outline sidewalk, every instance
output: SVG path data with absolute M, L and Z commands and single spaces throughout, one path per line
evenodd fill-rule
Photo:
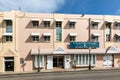
M 73 69 L 65 70 L 66 69 L 58 70 L 43 70 L 40 72 L 35 71 L 27 72 L 0 72 L 0 76 L 14 75 L 18 75 L 31 74 L 35 74 L 48 73 L 53 73 L 66 72 L 85 72 L 92 71 L 90 72 L 95 72 L 99 71 L 97 72 L 102 71 L 112 71 L 110 70 L 116 71 L 120 71 L 120 68 L 108 68 L 106 69 L 94 69 L 90 70 L 86 69 L 75 69 L 77 70 Z

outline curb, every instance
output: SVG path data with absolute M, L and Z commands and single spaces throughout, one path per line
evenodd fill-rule
M 72 70 L 58 71 L 49 71 L 43 72 L 45 71 L 41 72 L 17 72 L 19 73 L 15 72 L 7 72 L 3 73 L 5 72 L 0 73 L 0 76 L 8 76 L 15 75 L 19 75 L 32 74 L 42 74 L 40 73 L 45 74 L 56 73 L 60 73 L 67 72 L 65 73 L 70 72 L 72 72 L 70 73 L 75 72 L 85 73 L 90 72 L 101 72 L 106 71 L 104 72 L 111 71 L 120 71 L 120 69 L 94 69 L 90 70 Z

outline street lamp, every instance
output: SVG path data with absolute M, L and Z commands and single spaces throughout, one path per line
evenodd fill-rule
M 40 50 L 38 46 L 38 72 L 40 72 Z

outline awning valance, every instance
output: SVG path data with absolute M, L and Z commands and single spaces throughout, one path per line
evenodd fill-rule
M 39 21 L 39 19 L 31 19 L 31 21 Z
M 92 20 L 92 22 L 98 23 L 102 21 L 99 20 Z
M 3 20 L 12 20 L 12 18 L 3 18 Z
M 75 33 L 69 33 L 70 36 L 77 36 L 77 34 Z
M 109 20 L 107 20 L 106 23 L 113 23 L 115 21 Z
M 51 36 L 51 33 L 43 33 L 44 36 Z
M 51 19 L 43 19 L 43 21 L 51 21 Z
M 38 49 L 31 49 L 31 55 L 38 55 L 39 53 Z
M 69 22 L 77 22 L 77 20 L 69 20 Z
M 54 21 L 61 22 L 64 20 L 62 19 L 57 19 Z
M 31 36 L 39 36 L 41 34 L 39 33 L 31 33 Z
M 116 33 L 117 36 L 120 36 L 120 33 Z
M 7 36 L 12 36 L 12 33 L 5 33 L 2 35 Z
M 93 33 L 93 36 L 101 36 L 101 34 L 97 33 Z
M 120 23 L 120 19 L 119 21 L 115 21 L 116 23 Z

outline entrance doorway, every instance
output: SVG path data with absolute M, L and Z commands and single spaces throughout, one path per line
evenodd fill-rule
M 104 56 L 103 57 L 103 63 L 104 67 L 113 67 L 113 63 L 114 65 L 113 60 L 113 55 L 106 55 Z
M 5 57 L 4 60 L 5 67 L 5 71 L 14 71 L 14 57 Z
M 64 68 L 64 56 L 54 56 L 53 59 L 53 67 L 62 68 Z

